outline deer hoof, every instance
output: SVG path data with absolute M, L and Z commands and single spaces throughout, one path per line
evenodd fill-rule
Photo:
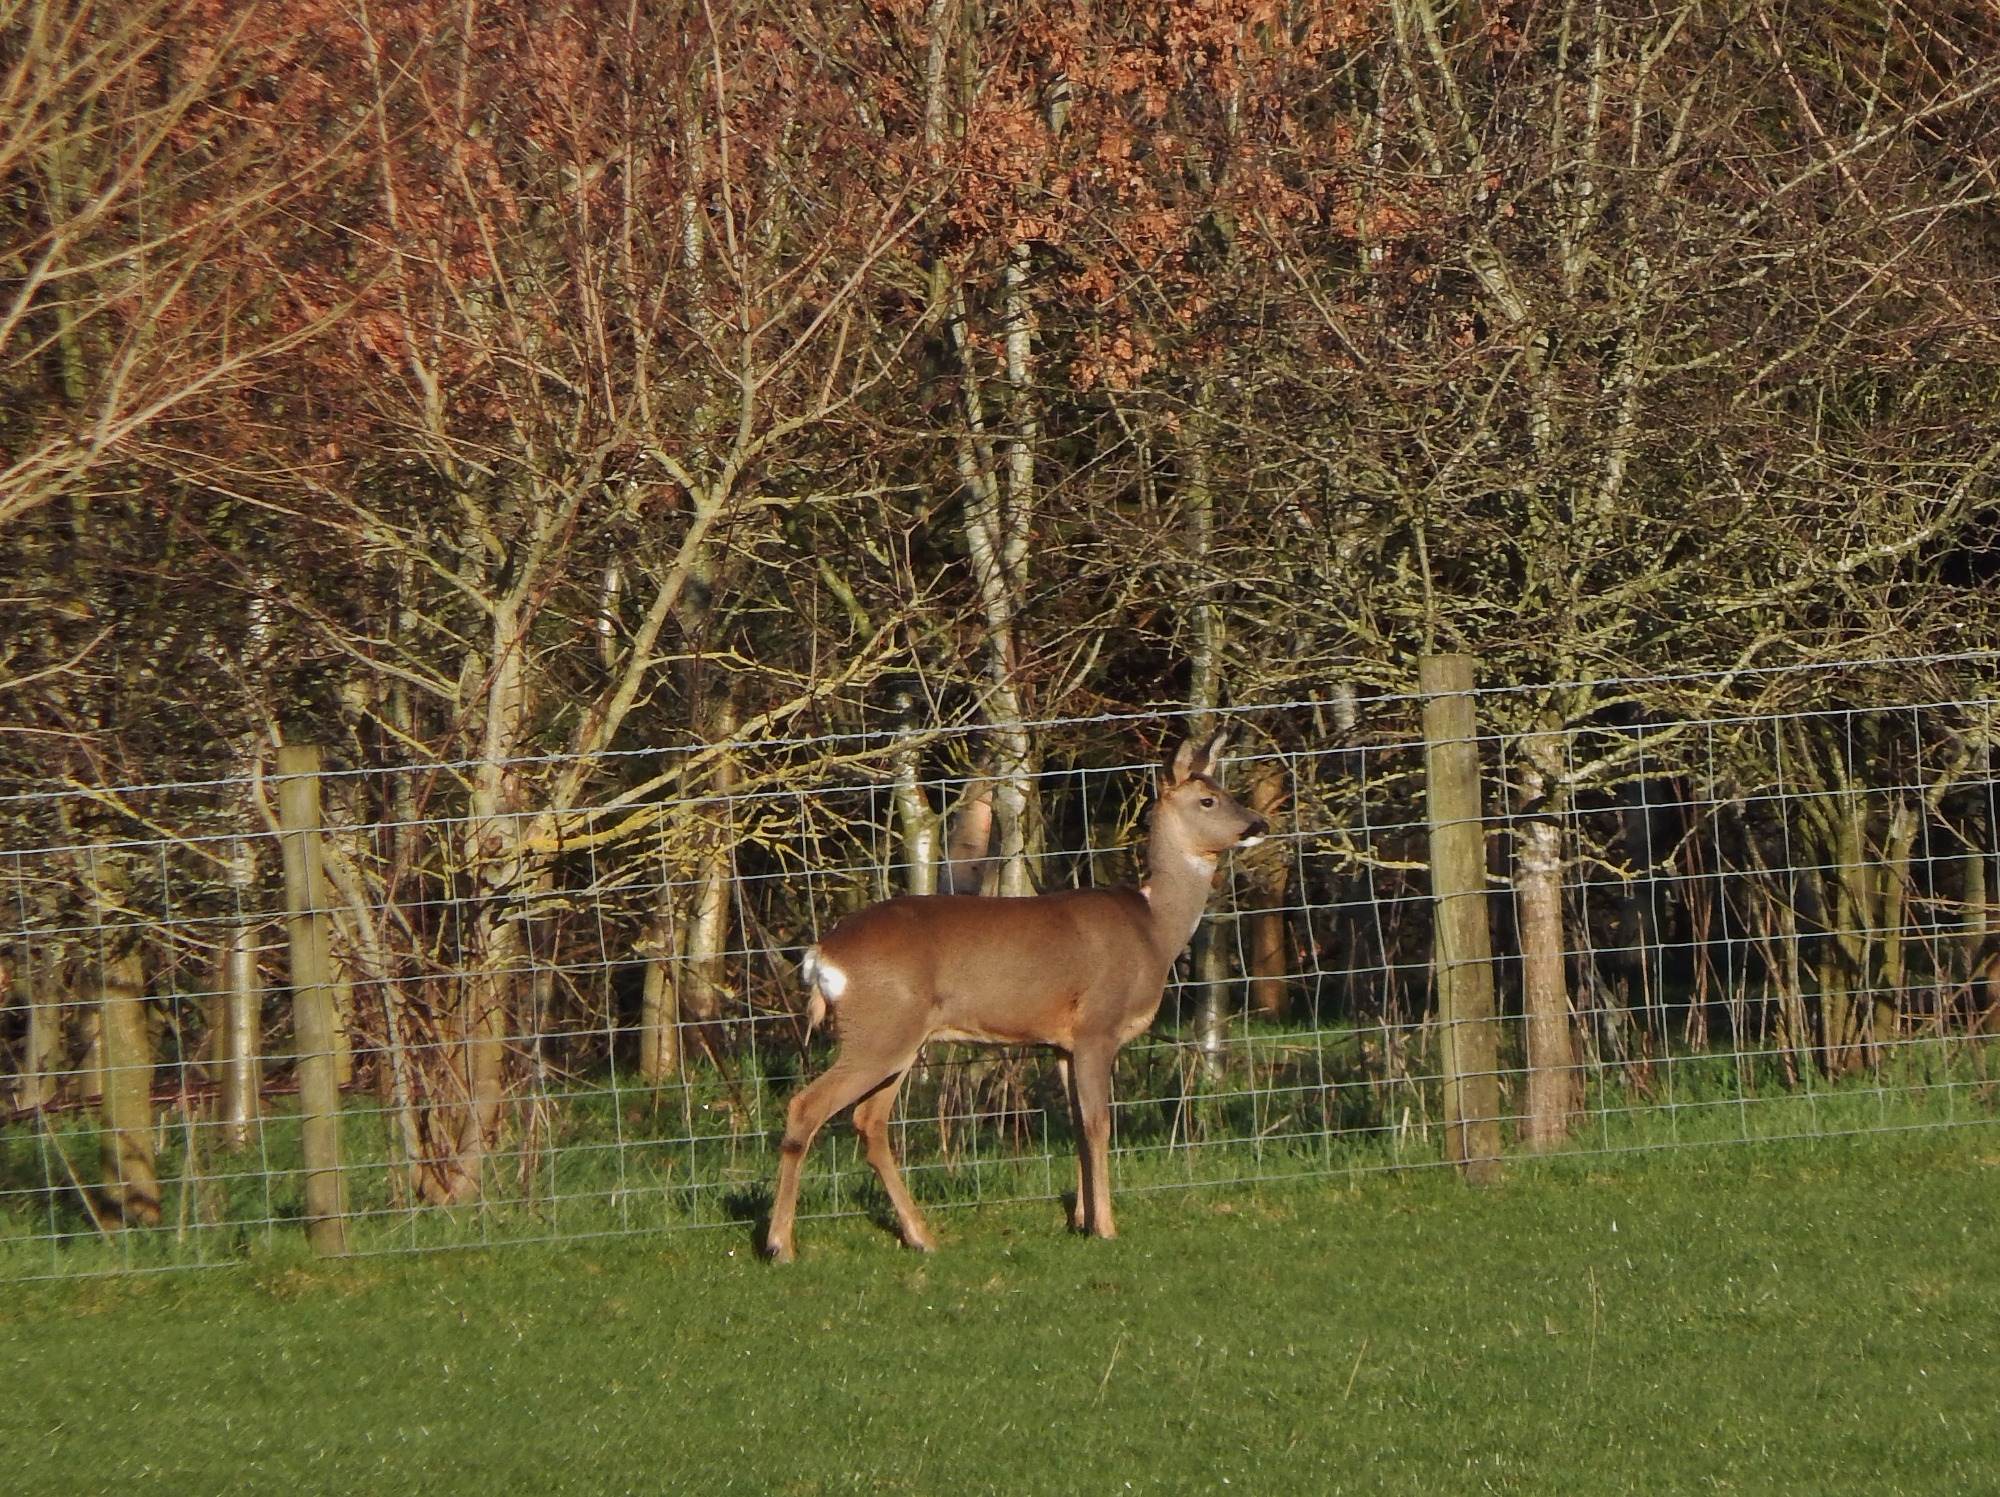
M 795 1251 L 790 1243 L 768 1239 L 763 1248 L 763 1255 L 770 1261 L 776 1263 L 792 1263 L 795 1259 Z

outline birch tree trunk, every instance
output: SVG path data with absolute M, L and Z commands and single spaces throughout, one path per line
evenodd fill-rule
M 1567 797 L 1560 783 L 1564 759 L 1562 735 L 1546 719 L 1541 730 L 1523 736 L 1520 780 L 1526 809 L 1517 829 L 1515 887 L 1519 936 L 1523 960 L 1523 1011 L 1526 1039 L 1526 1082 L 1520 1142 L 1532 1152 L 1555 1148 L 1565 1141 L 1581 1099 L 1567 981 L 1562 896 L 1562 807 Z
M 1215 530 L 1214 499 L 1210 478 L 1210 444 L 1213 432 L 1209 409 L 1211 390 L 1204 384 L 1181 430 L 1182 497 L 1191 570 L 1193 636 L 1190 644 L 1189 731 L 1206 732 L 1220 703 L 1226 625 L 1217 599 L 1212 554 Z M 1229 1010 L 1227 942 L 1234 937 L 1234 922 L 1204 921 L 1195 936 L 1194 966 L 1198 990 L 1194 1028 L 1196 1047 L 1205 1073 L 1213 1079 L 1224 1070 Z M 1226 891 L 1232 887 L 1232 872 L 1226 870 L 1219 881 Z
M 258 1117 L 262 1077 L 263 1026 L 262 1021 L 263 990 L 260 967 L 261 925 L 249 917 L 255 898 L 257 847 L 252 837 L 239 838 L 231 852 L 228 875 L 238 914 L 224 936 L 220 965 L 223 997 L 217 1059 L 220 1084 L 219 1125 L 225 1147 L 240 1148 L 249 1142 Z
M 989 725 L 991 792 L 998 864 L 996 892 L 1008 897 L 1035 893 L 1032 864 L 1039 851 L 1040 819 L 1034 747 L 1028 727 L 1017 620 L 1027 588 L 1028 546 L 1037 507 L 1036 453 L 1041 429 L 1035 388 L 1034 325 L 1030 292 L 1031 250 L 1026 242 L 1011 243 L 1001 273 L 1001 374 L 1005 429 L 997 439 L 986 406 L 979 348 L 971 334 L 971 306 L 963 285 L 945 289 L 934 279 L 933 294 L 947 301 L 949 334 L 957 359 L 964 424 L 955 441 L 955 464 L 965 497 L 964 538 L 985 625 L 984 717 Z M 942 161 L 948 104 L 947 64 L 959 12 L 948 0 L 932 0 L 925 15 L 930 38 L 926 72 L 926 153 L 934 169 Z
M 912 726 L 907 714 L 914 709 L 914 701 L 904 702 L 905 717 L 901 732 L 901 740 L 893 755 L 893 799 L 903 871 L 903 886 L 906 893 L 922 896 L 938 892 L 940 818 L 931 805 L 921 779 L 921 753 L 911 740 Z
M 1037 818 L 1033 747 L 1025 721 L 1017 632 L 1018 605 L 1025 586 L 1026 543 L 1032 516 L 1032 492 L 1016 485 L 1032 482 L 1032 460 L 1010 461 L 1004 494 L 991 441 L 985 437 L 984 401 L 979 393 L 977 367 L 961 331 L 963 396 L 968 428 L 958 439 L 958 468 L 966 493 L 965 538 L 986 625 L 984 705 L 992 750 L 990 785 L 999 863 L 997 893 L 1018 897 L 1035 892 L 1029 864 Z M 961 327 L 965 308 L 961 291 L 955 326 Z

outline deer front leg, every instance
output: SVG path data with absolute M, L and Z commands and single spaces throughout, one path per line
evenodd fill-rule
M 1080 1171 L 1079 1206 L 1083 1213 L 1082 1229 L 1102 1239 L 1117 1236 L 1111 1208 L 1108 1174 L 1108 1150 L 1111 1128 L 1110 1108 L 1112 1067 L 1116 1051 L 1114 1046 L 1079 1046 L 1072 1054 L 1070 1066 L 1074 1098 L 1073 1109 L 1079 1120 L 1078 1138 Z

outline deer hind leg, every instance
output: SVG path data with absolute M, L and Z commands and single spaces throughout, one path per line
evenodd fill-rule
M 1069 1224 L 1072 1232 L 1085 1232 L 1087 1219 L 1087 1185 L 1084 1162 L 1084 1123 L 1076 1092 L 1073 1063 L 1067 1053 L 1058 1056 L 1058 1073 L 1061 1086 L 1068 1107 L 1073 1137 L 1077 1148 L 1076 1185 L 1069 1212 Z
M 890 1200 L 897 1219 L 900 1236 L 905 1245 L 920 1252 L 933 1252 L 936 1245 L 901 1177 L 889 1136 L 889 1124 L 901 1086 L 908 1073 L 906 1069 L 861 1101 L 854 1110 L 853 1123 L 864 1144 L 865 1153 Z
M 791 1262 L 795 1255 L 793 1232 L 800 1176 L 804 1157 L 818 1131 L 830 1117 L 896 1078 L 907 1065 L 907 1059 L 893 1067 L 841 1055 L 825 1073 L 794 1095 L 787 1109 L 787 1124 L 780 1146 L 780 1167 L 774 1203 L 765 1237 L 765 1254 L 778 1262 Z
M 1084 1230 L 1103 1239 L 1117 1236 L 1112 1214 L 1107 1167 L 1111 1126 L 1110 1111 L 1112 1065 L 1115 1058 L 1115 1046 L 1099 1046 L 1074 1050 L 1070 1060 L 1074 1094 L 1074 1110 L 1080 1119 L 1078 1142 L 1081 1176 L 1079 1194 Z

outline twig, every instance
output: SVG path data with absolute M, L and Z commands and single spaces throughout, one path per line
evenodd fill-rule
M 1115 1342 L 1110 1356 L 1101 1378 L 1095 1402 L 1101 1403 L 1105 1394 L 1109 1379 L 1117 1361 L 1126 1334 L 1122 1330 Z
M 1343 1402 L 1347 1401 L 1350 1396 L 1366 1351 L 1370 1343 L 1370 1337 L 1364 1336 L 1343 1392 Z

